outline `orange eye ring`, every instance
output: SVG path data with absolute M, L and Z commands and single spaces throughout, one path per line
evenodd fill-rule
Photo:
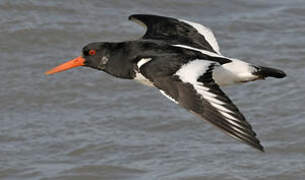
M 89 50 L 88 54 L 89 52 L 89 55 L 96 55 L 96 50 Z

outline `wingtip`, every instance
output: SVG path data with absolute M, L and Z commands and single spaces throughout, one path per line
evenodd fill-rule
M 138 19 L 140 20 L 150 18 L 172 18 L 170 17 L 166 17 L 161 15 L 153 14 L 131 14 L 128 18 L 129 20 Z
M 128 18 L 129 20 L 138 19 L 140 17 L 150 15 L 148 14 L 131 14 Z
M 261 152 L 265 152 L 264 147 L 261 145 L 259 140 L 254 136 L 253 138 L 257 141 L 256 142 L 254 141 L 244 141 L 245 140 L 239 139 L 243 141 L 241 142 L 243 142 L 247 144 Z
M 259 144 L 255 147 L 253 148 L 255 148 L 261 152 L 265 153 L 263 152 L 265 152 L 264 147 L 260 144 Z
M 236 133 L 237 132 L 223 131 L 226 133 L 230 136 L 249 146 L 261 152 L 265 152 L 264 148 L 261 144 L 259 139 L 255 136 L 257 135 L 253 135 L 249 134 L 247 135 Z
M 135 18 L 133 17 L 137 15 L 138 14 L 133 14 L 129 16 L 128 19 L 129 20 L 133 20 Z
M 265 152 L 264 148 L 261 144 L 259 140 L 254 136 L 253 138 L 257 139 L 255 140 L 257 141 L 243 141 L 243 140 L 241 141 L 249 145 L 257 150 L 261 152 Z

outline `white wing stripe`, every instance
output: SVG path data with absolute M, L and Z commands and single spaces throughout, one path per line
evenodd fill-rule
M 141 66 L 142 66 L 152 60 L 152 58 L 144 58 L 140 59 L 137 63 L 138 70 L 135 70 L 135 75 L 136 75 L 134 79 L 141 83 L 145 85 L 150 86 L 152 87 L 153 85 L 153 83 L 141 74 L 139 70 Z
M 139 68 L 148 62 L 152 60 L 152 58 L 143 58 L 139 60 L 137 64 L 138 69 L 141 69 Z
M 237 120 L 238 122 L 238 119 L 237 119 L 231 115 L 225 112 L 221 111 L 220 113 L 226 117 L 233 120 Z
M 237 131 L 242 134 L 248 136 L 250 135 L 245 131 L 242 130 L 236 127 L 232 126 L 230 127 L 232 128 L 236 131 Z M 231 120 L 230 122 L 232 122 Z M 238 127 L 240 127 L 239 125 Z
M 177 104 L 179 103 L 174 99 L 168 95 L 162 90 L 159 91 L 166 97 Z
M 225 57 L 218 54 L 208 51 L 192 47 L 184 45 L 176 44 L 177 45 L 172 45 L 172 46 L 184 48 L 192 50 L 198 51 L 204 54 L 206 54 L 213 57 Z
M 209 91 L 209 88 L 203 86 L 203 83 L 201 87 L 200 85 L 198 88 L 205 91 Z M 213 94 L 211 93 L 211 96 L 215 94 Z M 215 96 L 216 96 L 217 95 L 215 95 Z
M 175 74 L 179 76 L 179 77 L 183 82 L 187 82 L 193 84 L 197 83 L 197 79 L 202 75 L 208 70 L 210 65 L 214 63 L 213 62 L 204 60 L 195 60 L 188 62 L 189 63 L 183 65 Z
M 202 85 L 196 85 L 198 89 L 198 92 L 199 90 L 201 94 L 202 93 L 206 95 L 207 97 L 214 98 L 218 96 L 208 91 L 204 90 L 201 89 Z
M 197 79 L 207 71 L 209 70 L 209 66 L 215 62 L 213 62 L 202 60 L 194 60 L 182 66 L 175 74 L 178 75 L 181 80 L 186 83 L 191 83 L 198 94 L 199 94 L 221 113 L 226 119 L 237 120 L 238 122 L 238 119 L 227 113 L 233 113 L 232 111 L 221 105 L 225 105 L 226 103 L 216 98 L 218 96 L 217 95 L 210 92 L 208 87 L 204 87 L 203 83 L 197 81 Z
M 202 93 L 201 93 L 205 99 L 212 103 L 221 104 L 219 105 L 224 105 L 225 103 L 215 98 L 213 98 L 209 96 L 205 96 L 205 92 L 204 92 Z
M 204 87 L 202 83 L 197 83 L 196 85 L 198 89 L 199 90 L 203 93 L 207 94 L 206 95 L 215 98 L 213 97 L 217 97 L 218 96 L 214 94 L 210 92 L 209 93 L 209 88 Z
M 225 117 L 229 119 L 235 120 L 239 121 L 236 118 L 229 114 L 227 113 L 233 113 L 232 111 L 223 106 L 221 106 L 227 104 L 222 101 L 215 98 L 217 96 L 213 97 L 209 95 L 207 95 L 208 93 L 211 94 L 210 92 L 205 92 L 199 89 L 198 90 L 198 86 L 203 86 L 198 83 L 197 85 L 194 85 L 194 87 L 198 93 L 199 94 L 201 94 L 205 100 L 206 100 L 214 107 Z
M 221 105 L 215 103 L 211 103 L 212 105 L 213 106 L 219 110 L 220 110 L 224 112 L 234 113 L 232 111 L 226 108 Z
M 238 127 L 241 127 L 240 124 L 236 123 L 237 122 L 229 119 L 226 120 L 228 121 L 232 124 Z M 234 128 L 236 127 L 231 127 L 240 132 L 243 132 L 237 129 Z
M 199 34 L 203 35 L 203 36 L 213 49 L 219 54 L 220 54 L 219 50 L 219 46 L 213 33 L 210 29 L 200 24 L 193 22 L 192 22 L 185 20 L 180 19 L 180 21 L 181 21 L 191 26 L 197 30 Z

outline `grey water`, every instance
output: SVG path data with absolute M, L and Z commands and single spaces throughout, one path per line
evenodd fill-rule
M 114 180 L 119 179 L 142 180 L 220 180 L 274 179 L 281 180 L 304 179 L 305 174 L 305 0 L 291 0 L 249 1 L 237 0 L 227 1 L 199 0 L 155 1 L 95 0 L 89 1 L 81 0 L 49 1 L 27 0 L 0 0 L 0 180 L 54 180 L 101 179 Z M 81 48 L 89 42 L 100 41 L 122 41 L 140 38 L 145 29 L 127 20 L 128 16 L 135 13 L 149 13 L 176 17 L 201 23 L 209 27 L 214 31 L 222 53 L 227 56 L 241 59 L 254 64 L 276 67 L 285 71 L 289 75 L 284 79 L 269 79 L 225 88 L 224 90 L 241 110 L 253 127 L 267 152 L 262 153 L 227 136 L 217 129 L 166 99 L 156 90 L 129 80 L 120 80 L 99 71 L 87 68 L 78 68 L 50 76 L 43 75 L 46 70 L 80 55 Z

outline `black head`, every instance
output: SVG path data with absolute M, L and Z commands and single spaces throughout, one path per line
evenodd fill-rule
M 46 72 L 46 74 L 52 74 L 70 69 L 76 67 L 80 66 L 84 66 L 104 71 L 114 76 L 122 78 L 126 78 L 131 79 L 132 77 L 132 70 L 133 66 L 128 57 L 134 58 L 130 56 L 130 52 L 128 48 L 125 43 L 121 43 L 95 42 L 96 43 L 91 43 L 85 46 L 82 51 L 82 55 L 65 63 L 58 66 Z
M 111 43 L 102 43 L 96 42 L 98 43 L 91 43 L 85 46 L 82 51 L 82 56 L 85 60 L 84 65 L 85 66 L 100 70 L 105 70 L 109 61 L 111 55 L 112 45 Z
M 111 43 L 101 43 L 97 42 L 95 43 L 91 43 L 85 46 L 82 51 L 82 56 L 80 56 L 67 62 L 60 65 L 46 72 L 46 74 L 52 74 L 70 69 L 76 67 L 81 66 L 85 66 L 100 70 L 106 70 L 106 68 L 110 58 L 111 47 Z

